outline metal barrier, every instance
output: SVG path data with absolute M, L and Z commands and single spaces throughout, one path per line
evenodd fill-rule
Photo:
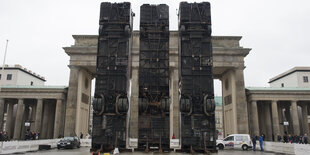
M 90 147 L 91 145 L 91 139 L 80 139 L 80 146 L 85 147 Z
M 292 143 L 294 144 L 289 143 L 275 142 L 264 142 L 264 150 L 267 151 L 278 153 L 292 154 L 301 155 L 309 155 L 310 153 L 310 144 L 300 144 Z
M 57 147 L 57 143 L 60 139 L 48 139 L 46 140 L 41 140 L 21 141 L 16 141 L 0 142 L 0 154 L 5 154 L 20 153 L 25 152 L 38 151 L 39 149 L 39 145 L 50 145 L 52 149 Z M 288 143 L 270 142 L 266 141 L 268 142 L 264 142 L 264 150 L 267 151 L 278 153 L 292 154 L 301 155 L 309 155 L 310 153 L 310 144 L 294 144 Z M 91 139 L 81 139 L 80 142 L 82 147 L 90 147 L 91 145 Z M 259 143 L 256 145 L 258 150 L 260 149 L 259 147 Z
M 5 154 L 20 153 L 25 152 L 38 151 L 39 149 L 39 145 L 50 145 L 52 149 L 57 147 L 57 142 L 61 139 L 47 139 L 45 140 L 40 140 L 22 141 L 14 141 L 0 142 L 0 154 Z M 80 142 L 80 146 L 85 147 L 90 147 L 91 145 L 91 139 L 81 139 Z
M 26 152 L 35 151 L 39 150 L 39 145 L 50 145 L 52 149 L 57 147 L 57 141 L 58 143 L 59 139 L 48 139 L 46 140 L 40 140 L 22 141 L 13 141 L 1 142 L 0 145 L 0 154 L 6 154 L 17 153 Z

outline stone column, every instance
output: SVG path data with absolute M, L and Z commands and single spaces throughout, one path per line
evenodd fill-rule
M 51 109 L 48 102 L 47 103 L 47 99 L 44 103 L 43 110 L 43 114 L 42 127 L 40 137 L 40 139 L 46 139 L 48 134 L 48 128 L 50 111 Z
M 135 33 L 133 33 L 132 46 L 131 57 L 132 55 L 132 67 L 131 78 L 132 80 L 131 85 L 132 83 L 131 90 L 130 104 L 129 117 L 129 131 L 128 138 L 137 139 L 138 139 L 138 135 L 139 131 L 138 129 L 139 109 L 139 79 L 139 50 L 140 44 L 139 39 L 139 35 Z
M 305 134 L 309 135 L 309 131 L 308 118 L 308 107 L 306 103 L 305 102 L 302 106 L 302 117 L 303 123 L 302 121 L 303 125 L 302 126 L 303 130 L 303 134 Z
M 180 119 L 179 99 L 179 90 L 178 92 L 179 87 L 178 68 L 173 68 L 169 70 L 172 70 L 170 74 L 171 78 L 170 83 L 171 81 L 170 88 L 170 126 L 170 139 L 174 135 L 176 139 L 179 139 L 180 137 L 179 130 L 180 132 L 180 122 L 179 117 Z
M 297 105 L 297 101 L 291 101 L 292 118 L 292 119 L 294 134 L 295 135 L 300 135 L 300 128 L 299 123 L 298 112 Z
M 11 135 L 13 135 L 12 132 L 13 134 L 12 128 L 13 122 L 12 124 L 13 116 L 13 110 L 14 104 L 9 102 L 8 105 L 8 109 L 6 123 L 6 130 L 4 130 L 8 133 L 9 139 L 11 139 Z
M 131 89 L 132 89 L 131 93 L 130 104 L 130 123 L 129 128 L 130 133 L 129 134 L 129 138 L 138 138 L 138 124 L 139 108 L 138 104 L 139 100 L 139 95 L 138 78 L 138 68 L 132 68 L 132 84 Z
M 62 105 L 62 101 L 61 99 L 57 99 L 56 105 L 55 116 L 54 129 L 54 133 L 53 138 L 57 138 L 59 136 L 60 132 L 61 119 Z
M 272 125 L 271 118 L 272 120 L 271 116 L 270 105 L 269 103 L 265 105 L 265 112 L 266 120 L 265 118 L 266 123 L 265 121 L 266 125 L 266 134 L 265 132 L 266 136 L 266 139 L 270 141 L 272 140 Z
M 40 132 L 41 134 L 41 127 L 42 119 L 43 103 L 43 99 L 37 99 L 37 103 L 35 113 L 36 111 L 35 118 L 35 132 Z
M 283 110 L 281 106 L 278 106 L 278 112 L 279 116 L 278 114 L 279 118 L 279 123 L 283 124 L 284 121 L 283 116 Z M 280 134 L 281 136 L 284 135 L 284 125 L 280 125 Z
M 248 124 L 248 115 L 246 98 L 245 91 L 244 80 L 244 76 L 243 71 L 244 67 L 242 66 L 240 67 L 239 67 L 234 70 L 235 78 L 234 85 L 235 83 L 235 88 L 233 94 L 235 94 L 235 98 L 237 121 L 237 125 L 236 123 L 237 128 L 237 132 L 240 134 L 245 134 L 249 133 Z
M 25 135 L 26 129 L 25 122 L 27 122 L 29 117 L 29 105 L 25 104 L 24 113 L 22 121 L 22 125 L 21 129 L 22 127 L 21 134 L 21 139 L 24 140 L 25 139 Z
M 52 102 L 52 103 L 49 104 L 49 110 L 48 121 L 47 130 L 47 134 L 46 138 L 51 139 L 53 138 L 54 126 L 55 118 L 55 114 L 56 104 Z
M 279 133 L 280 135 L 280 128 L 279 117 L 278 117 L 279 115 L 278 110 L 277 101 L 273 100 L 272 103 L 272 113 L 273 129 L 273 133 L 276 141 L 276 137 Z
M 169 81 L 169 85 L 170 105 L 169 115 L 170 119 L 169 121 L 170 127 L 170 139 L 174 135 L 176 139 L 180 139 L 180 114 L 179 103 L 180 105 L 179 98 L 179 69 L 178 71 L 179 63 L 179 55 L 178 46 L 179 46 L 178 42 L 179 38 L 178 33 L 172 32 L 170 32 L 169 43 L 169 70 L 170 74 Z
M 31 107 L 32 111 L 31 109 L 31 121 L 30 119 L 31 122 L 30 131 L 35 131 L 35 121 L 36 117 L 35 119 L 36 113 L 36 106 L 34 103 Z
M 2 98 L 0 98 L 0 130 L 3 131 L 3 126 L 4 118 L 4 114 L 5 100 Z
M 64 136 L 65 123 L 65 119 L 66 113 L 65 115 L 66 111 L 66 105 L 63 101 L 62 106 L 61 110 L 62 108 L 61 115 L 61 120 L 60 125 L 61 123 L 60 128 L 59 134 L 63 136 Z
M 291 131 L 292 128 L 290 127 L 294 125 L 292 125 L 291 117 L 290 108 L 291 107 L 287 106 L 285 108 L 285 117 L 286 119 L 285 120 L 290 124 L 287 126 L 285 126 L 285 130 L 289 133 L 287 134 L 293 134 L 292 129 Z
M 252 113 L 252 117 L 253 123 L 252 121 L 253 125 L 252 123 L 253 127 L 253 134 L 257 136 L 259 136 L 259 125 L 258 112 L 257 105 L 257 101 L 253 100 L 252 99 L 251 106 Z
M 19 140 L 21 135 L 22 120 L 23 118 L 24 110 L 24 106 L 23 99 L 18 99 L 18 102 L 16 116 L 15 125 L 13 139 L 15 140 Z
M 76 123 L 77 101 L 78 84 L 79 74 L 79 68 L 75 66 L 70 66 L 70 75 L 68 92 L 67 99 L 66 107 L 66 111 L 65 136 L 74 136 L 76 135 L 75 131 Z

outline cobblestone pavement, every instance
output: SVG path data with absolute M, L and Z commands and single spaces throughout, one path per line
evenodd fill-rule
M 24 154 L 28 155 L 91 155 L 91 153 L 89 151 L 90 148 L 88 147 L 82 147 L 78 149 L 64 149 L 59 150 L 57 149 L 53 149 L 44 151 L 30 152 Z M 246 155 L 250 154 L 261 155 L 275 155 L 274 153 L 270 153 L 257 151 L 255 152 L 251 151 L 233 150 L 222 150 L 218 152 L 218 155 Z M 141 155 L 146 154 L 151 155 L 156 154 L 154 155 L 159 155 L 160 153 L 151 152 L 149 153 L 138 152 L 130 153 L 127 152 L 119 154 L 122 155 Z M 161 153 L 164 155 L 185 155 L 188 153 L 177 153 L 172 152 L 168 153 Z M 199 155 L 198 153 L 197 155 Z

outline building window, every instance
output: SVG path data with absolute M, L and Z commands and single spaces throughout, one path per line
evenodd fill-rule
M 218 117 L 216 117 L 216 124 L 220 124 L 220 118 Z
M 12 74 L 7 74 L 7 80 L 12 80 Z
M 308 76 L 303 76 L 303 81 L 304 83 L 308 83 Z
M 281 87 L 284 87 L 284 83 L 281 83 Z
M 33 86 L 33 81 L 31 81 L 30 85 Z

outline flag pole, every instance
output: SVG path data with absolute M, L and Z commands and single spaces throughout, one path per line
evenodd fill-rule
M 6 56 L 7 52 L 8 42 L 10 40 L 6 40 L 6 44 L 4 56 L 2 68 L 1 75 L 0 84 L 0 93 L 1 91 L 1 86 L 2 82 L 1 81 L 4 77 L 3 75 L 4 73 L 4 69 Z

